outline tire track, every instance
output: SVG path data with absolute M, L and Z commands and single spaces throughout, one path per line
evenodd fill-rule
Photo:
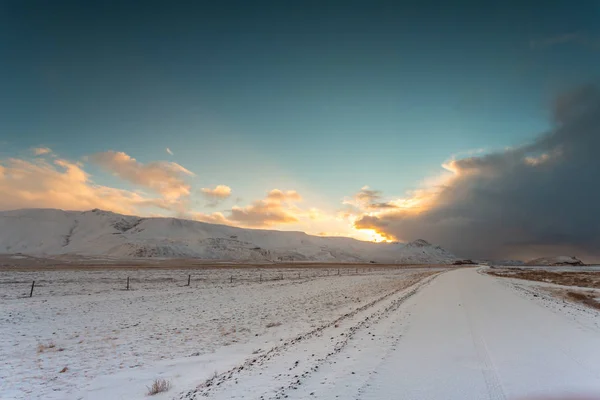
M 293 346 L 306 342 L 313 338 L 322 336 L 325 329 L 339 326 L 343 322 L 356 316 L 360 313 L 375 307 L 386 300 L 402 292 L 407 292 L 382 310 L 378 310 L 362 318 L 339 336 L 344 337 L 333 345 L 333 349 L 324 356 L 313 361 L 312 365 L 301 373 L 290 375 L 290 379 L 287 384 L 280 386 L 272 395 L 262 396 L 261 399 L 278 399 L 285 398 L 287 390 L 294 390 L 301 384 L 302 380 L 315 371 L 332 356 L 340 352 L 359 329 L 370 323 L 375 323 L 396 309 L 406 300 L 412 296 L 420 289 L 443 272 L 438 272 L 423 276 L 415 277 L 408 285 L 394 290 L 326 324 L 320 326 L 308 332 L 292 338 L 262 354 L 248 359 L 244 363 L 225 372 L 216 375 L 199 385 L 194 389 L 182 394 L 178 398 L 182 400 L 191 400 L 200 397 L 209 397 L 226 384 L 237 380 L 241 373 L 263 365 L 274 358 L 283 354 Z M 298 366 L 298 361 L 289 371 Z

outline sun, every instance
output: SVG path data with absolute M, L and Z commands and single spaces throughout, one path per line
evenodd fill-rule
M 374 242 L 390 242 L 390 240 L 373 229 L 355 229 L 357 233 L 356 237 L 362 240 Z

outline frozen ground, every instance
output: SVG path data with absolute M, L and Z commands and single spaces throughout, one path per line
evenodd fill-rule
M 155 269 L 125 270 L 120 269 L 85 271 L 0 272 L 0 399 L 53 399 L 78 398 L 76 392 L 99 376 L 128 373 L 145 378 L 143 370 L 161 361 L 178 359 L 185 363 L 201 364 L 209 361 L 211 374 L 220 367 L 218 360 L 224 360 L 227 367 L 235 365 L 254 352 L 261 353 L 300 333 L 311 331 L 388 293 L 408 286 L 437 269 L 352 268 L 336 268 L 265 268 L 197 270 Z M 134 387 L 138 397 L 144 397 L 145 387 L 155 376 L 151 376 L 135 385 L 125 384 L 125 388 Z M 33 298 L 28 297 L 32 279 L 36 281 Z M 99 390 L 98 399 L 119 398 L 105 395 Z M 129 275 L 131 291 L 124 290 Z M 191 286 L 186 286 L 188 274 L 192 274 Z
M 144 399 L 146 388 L 157 376 L 170 380 L 174 387 L 154 399 L 377 399 L 455 399 L 459 400 L 552 398 L 573 393 L 600 398 L 600 317 L 599 311 L 549 295 L 540 283 L 482 274 L 483 269 L 468 268 L 438 273 L 431 270 L 390 270 L 354 275 L 306 278 L 262 283 L 219 284 L 200 288 L 151 289 L 96 295 L 50 296 L 38 299 L 2 299 L 14 321 L 10 326 L 1 321 L 2 358 L 10 369 L 3 369 L 1 398 L 88 399 Z M 52 340 L 65 350 L 36 353 L 37 343 Z M 69 331 L 86 333 L 93 341 L 86 345 L 68 337 Z M 66 364 L 74 368 L 62 374 L 57 372 Z M 59 303 L 66 314 L 55 315 Z M 41 311 L 53 304 L 54 313 Z M 269 322 L 283 325 L 267 328 Z

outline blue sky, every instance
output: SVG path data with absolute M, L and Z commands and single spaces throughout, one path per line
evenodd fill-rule
M 340 2 L 177 2 L 124 2 L 6 1 L 0 7 L 0 44 L 4 59 L 0 65 L 0 160 L 31 157 L 29 148 L 47 146 L 57 158 L 82 162 L 96 184 L 128 190 L 141 186 L 82 158 L 111 150 L 125 153 L 144 164 L 162 160 L 177 163 L 197 175 L 188 179 L 193 190 L 223 184 L 232 188 L 232 196 L 219 204 L 220 213 L 230 209 L 236 198 L 241 206 L 262 198 L 271 189 L 299 191 L 306 206 L 338 212 L 342 201 L 367 185 L 392 198 L 402 196 L 442 170 L 440 164 L 454 155 L 463 156 L 474 150 L 492 151 L 529 142 L 550 127 L 550 106 L 555 96 L 567 88 L 597 79 L 600 63 L 600 3 L 593 1 L 533 3 L 505 2 L 478 4 L 474 2 L 385 2 L 348 1 Z M 192 196 L 192 210 L 209 213 L 202 199 Z

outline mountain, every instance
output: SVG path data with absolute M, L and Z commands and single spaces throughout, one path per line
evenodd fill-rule
M 534 266 L 581 266 L 586 265 L 582 261 L 573 256 L 558 256 L 554 257 L 544 257 L 531 260 L 525 263 L 525 265 Z
M 344 237 L 318 237 L 299 232 L 247 229 L 174 218 L 145 218 L 123 215 L 96 209 L 84 212 L 49 209 L 24 209 L 0 212 L 0 253 L 14 254 L 18 253 L 37 256 L 66 255 L 99 256 L 117 258 L 155 257 L 164 258 L 193 258 L 213 260 L 244 261 L 298 261 L 420 263 L 450 263 L 456 259 L 452 254 L 438 246 L 434 246 L 423 240 L 418 240 L 407 244 L 366 242 Z

